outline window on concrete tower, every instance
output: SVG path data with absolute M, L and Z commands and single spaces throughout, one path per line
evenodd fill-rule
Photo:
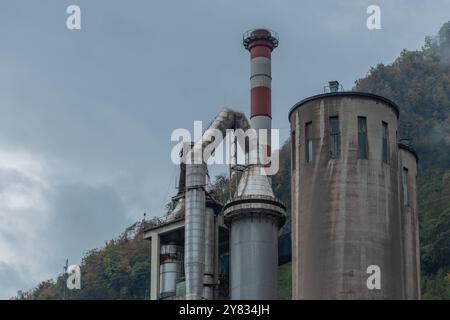
M 305 126 L 305 147 L 306 151 L 305 158 L 307 163 L 312 162 L 313 158 L 313 150 L 312 131 L 312 122 L 308 122 Z
M 389 149 L 389 138 L 388 125 L 386 122 L 382 122 L 382 131 L 383 129 L 382 136 L 382 154 L 383 162 L 385 163 L 389 163 L 390 152 Z
M 296 168 L 296 136 L 295 131 L 292 131 L 291 136 L 291 166 L 292 170 L 295 170 Z
M 409 202 L 408 185 L 408 170 L 407 168 L 403 168 L 402 175 L 402 181 L 403 199 L 403 205 L 404 207 L 408 207 L 409 206 Z
M 339 118 L 337 117 L 330 117 L 329 120 L 330 143 L 330 155 L 331 159 L 338 159 L 340 155 L 340 139 L 339 122 Z
M 367 118 L 365 117 L 358 117 L 358 158 L 361 159 L 367 159 L 368 157 L 368 149 L 367 128 Z

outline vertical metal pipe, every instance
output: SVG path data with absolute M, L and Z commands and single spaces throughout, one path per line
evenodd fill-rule
M 151 268 L 150 291 L 150 300 L 157 300 L 159 292 L 159 284 L 158 277 L 159 279 L 160 259 L 160 239 L 158 233 L 154 232 L 151 236 Z
M 186 181 L 186 205 L 185 228 L 185 266 L 186 288 L 186 300 L 198 300 L 202 299 L 203 287 L 204 263 L 205 217 L 205 193 L 204 188 L 206 181 L 206 164 L 187 164 Z
M 205 224 L 205 260 L 204 279 L 203 298 L 209 300 L 214 300 L 214 242 L 215 238 L 214 217 L 214 209 L 211 207 L 206 207 Z
M 219 220 L 218 222 L 219 217 L 215 215 L 214 220 L 214 285 L 215 283 L 214 292 L 214 299 L 216 299 L 218 294 L 217 293 L 217 286 L 219 283 L 219 275 L 220 271 L 219 262 Z

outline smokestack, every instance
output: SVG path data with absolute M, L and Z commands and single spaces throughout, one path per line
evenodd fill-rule
M 232 300 L 272 300 L 277 299 L 278 259 L 278 229 L 284 224 L 285 216 L 285 206 L 274 196 L 269 177 L 261 174 L 261 164 L 247 166 L 243 173 L 232 201 L 228 202 L 224 207 L 224 218 L 230 229 L 230 294 Z M 244 46 L 251 52 L 251 117 L 252 127 L 257 130 L 265 129 L 271 130 L 271 51 L 278 46 L 278 38 L 274 32 L 264 29 L 257 29 L 244 34 Z M 268 139 L 267 154 L 270 155 L 270 140 Z M 270 131 L 268 131 L 268 138 L 270 137 Z
M 266 129 L 268 134 L 267 155 L 271 154 L 270 134 L 272 118 L 271 105 L 271 53 L 278 45 L 278 35 L 273 31 L 265 29 L 256 29 L 244 33 L 243 45 L 251 54 L 251 120 L 252 127 L 259 132 L 260 129 Z

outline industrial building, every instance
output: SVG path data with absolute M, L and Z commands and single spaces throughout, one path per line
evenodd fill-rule
M 417 158 L 413 150 L 404 144 L 399 144 L 398 129 L 399 108 L 391 101 L 380 96 L 357 92 L 338 92 L 331 83 L 331 92 L 307 98 L 294 106 L 290 113 L 292 153 L 291 195 L 292 215 L 292 278 L 294 299 L 416 299 L 420 298 L 419 273 L 419 249 L 416 192 Z M 369 289 L 366 283 L 369 277 L 368 270 L 370 266 L 380 267 L 381 288 Z
M 204 150 L 210 142 L 210 130 L 219 130 L 224 137 L 227 129 L 241 129 L 245 131 L 249 128 L 271 130 L 271 53 L 278 45 L 278 37 L 275 32 L 263 29 L 257 29 L 245 33 L 243 40 L 244 47 L 251 53 L 251 112 L 250 121 L 241 113 L 226 108 L 219 114 L 202 137 L 190 150 L 181 169 L 179 193 L 173 200 L 173 210 L 169 215 L 165 223 L 146 231 L 145 238 L 152 240 L 151 277 L 151 299 L 186 299 L 190 300 L 211 299 L 277 299 L 278 259 L 278 232 L 285 220 L 285 205 L 275 198 L 272 190 L 270 177 L 263 175 L 264 165 L 259 163 L 248 165 L 243 168 L 233 167 L 233 173 L 241 176 L 232 200 L 225 204 L 218 203 L 207 189 L 207 167 L 205 163 L 195 164 L 188 160 L 195 157 L 195 150 Z M 264 147 L 270 156 L 271 144 L 269 139 Z
M 341 91 L 338 81 L 330 82 L 326 93 L 305 99 L 294 106 L 288 115 L 291 126 L 291 236 L 280 238 L 279 230 L 286 221 L 286 206 L 274 196 L 270 177 L 260 173 L 265 167 L 259 163 L 230 167 L 230 176 L 238 179 L 232 200 L 221 204 L 208 186 L 208 167 L 203 161 L 194 163 L 187 160 L 195 158 L 195 150 L 204 150 L 212 142 L 210 129 L 219 130 L 224 137 L 227 129 L 271 129 L 271 53 L 279 45 L 276 32 L 264 29 L 255 29 L 244 34 L 243 43 L 251 57 L 251 95 L 250 122 L 243 113 L 227 109 L 222 110 L 199 141 L 195 141 L 187 153 L 182 154 L 178 194 L 172 198 L 171 208 L 163 223 L 145 231 L 144 237 L 151 241 L 151 299 L 185 299 L 189 300 L 214 299 L 277 299 L 278 264 L 286 259 L 280 255 L 279 244 L 280 239 L 292 241 L 292 299 L 420 299 L 420 280 L 418 218 L 416 195 L 417 155 L 409 145 L 399 143 L 398 130 L 399 108 L 386 98 L 366 93 Z M 367 285 L 372 266 L 378 267 L 381 285 L 374 288 Z M 270 139 L 265 147 L 271 153 Z

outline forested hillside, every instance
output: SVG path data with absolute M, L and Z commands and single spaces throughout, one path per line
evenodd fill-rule
M 422 271 L 422 293 L 424 299 L 450 299 L 450 23 L 446 23 L 435 37 L 428 37 L 422 49 L 417 51 L 403 51 L 398 59 L 391 65 L 380 64 L 370 70 L 366 78 L 357 81 L 354 90 L 369 92 L 384 96 L 396 102 L 401 107 L 400 136 L 408 139 L 419 155 L 418 195 L 420 214 L 421 255 Z M 143 299 L 148 296 L 150 257 L 150 248 L 148 242 L 143 239 L 140 230 L 149 224 L 157 223 L 157 221 L 139 222 L 127 230 L 117 239 L 109 241 L 103 248 L 93 250 L 85 254 L 82 263 L 82 291 L 66 293 L 67 299 Z M 277 196 L 290 205 L 290 143 L 286 142 L 280 152 L 280 171 L 273 180 L 274 190 Z M 61 299 L 64 295 L 61 275 L 57 280 L 45 281 L 29 292 L 19 294 L 17 298 L 24 299 Z M 283 297 L 288 296 L 290 291 L 289 270 L 284 266 L 279 277 Z M 216 182 L 216 189 L 221 200 L 226 200 L 230 194 L 226 177 L 220 177 Z

